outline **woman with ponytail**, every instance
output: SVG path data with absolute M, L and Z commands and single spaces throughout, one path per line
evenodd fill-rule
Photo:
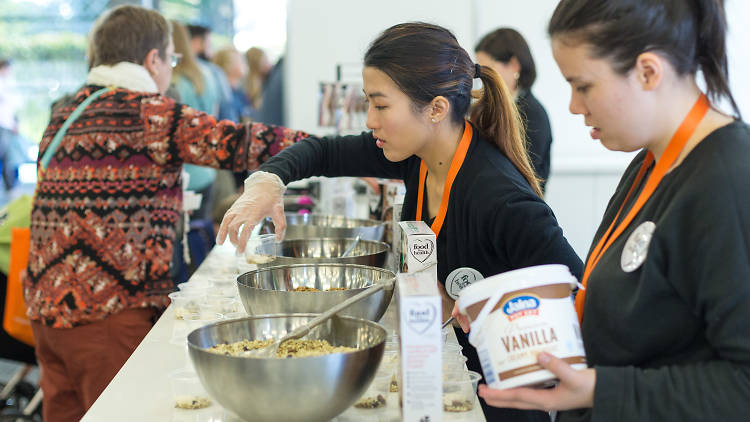
M 363 87 L 369 102 L 367 125 L 372 131 L 357 136 L 310 138 L 276 155 L 246 180 L 244 193 L 224 216 L 218 235 L 220 244 L 227 236 L 242 251 L 254 225 L 271 213 L 278 233 L 285 227 L 281 197 L 286 183 L 315 175 L 373 177 L 404 180 L 407 189 L 401 220 L 424 220 L 436 234 L 439 286 L 444 297 L 444 320 L 448 318 L 456 294 L 462 282 L 461 273 L 476 279 L 527 266 L 556 263 L 567 265 L 576 276 L 581 276 L 582 263 L 565 239 L 551 210 L 540 197 L 541 192 L 524 147 L 522 125 L 512 99 L 494 71 L 475 64 L 450 31 L 438 26 L 424 23 L 404 23 L 389 28 L 373 41 L 364 56 Z M 549 420 L 547 413 L 492 409 L 487 412 L 488 420 Z M 476 352 L 459 329 L 459 338 L 469 359 L 469 369 L 481 372 Z M 467 120 L 472 99 L 472 83 L 479 77 L 484 87 Z
M 750 127 L 742 121 L 728 84 L 725 15 L 722 0 L 561 0 L 548 27 L 555 60 L 572 89 L 570 111 L 583 116 L 593 136 L 611 151 L 640 151 L 624 174 L 606 210 L 591 247 L 576 302 L 589 368 L 580 372 L 548 354 L 539 354 L 539 363 L 559 376 L 559 386 L 548 390 L 518 389 L 494 390 L 481 386 L 479 394 L 494 406 L 528 409 L 560 410 L 557 421 L 747 421 L 750 408 L 750 158 Z M 733 115 L 720 111 L 714 102 L 720 100 L 731 106 Z M 695 76 L 700 69 L 706 81 L 703 93 Z

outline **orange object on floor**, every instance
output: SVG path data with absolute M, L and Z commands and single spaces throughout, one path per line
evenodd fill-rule
M 26 270 L 28 263 L 30 244 L 30 228 L 13 227 L 11 233 L 11 237 L 9 265 L 7 284 L 5 308 L 3 320 L 3 328 L 12 337 L 31 346 L 34 346 L 34 339 L 29 319 L 28 319 L 21 278 L 21 272 Z

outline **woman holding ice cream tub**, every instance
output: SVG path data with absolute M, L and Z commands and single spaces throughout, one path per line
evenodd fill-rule
M 586 288 L 576 299 L 589 368 L 580 372 L 548 354 L 539 354 L 539 363 L 559 376 L 560 384 L 552 390 L 515 389 L 495 390 L 482 386 L 479 394 L 494 406 L 561 411 L 558 421 L 746 420 L 750 391 L 750 255 L 748 237 L 750 230 L 750 128 L 742 120 L 728 87 L 725 14 L 719 0 L 686 1 L 682 0 L 562 0 L 549 23 L 554 58 L 572 89 L 570 112 L 583 115 L 593 137 L 610 150 L 641 151 L 626 170 L 608 206 L 592 244 L 582 282 Z M 719 111 L 710 100 L 726 99 L 738 117 L 732 117 Z M 706 94 L 702 93 L 695 78 L 699 69 L 705 77 Z
M 268 162 L 246 180 L 244 194 L 225 215 L 218 236 L 219 243 L 228 236 L 242 250 L 253 226 L 271 213 L 278 232 L 285 227 L 281 197 L 286 183 L 313 175 L 375 177 L 404 180 L 407 189 L 401 220 L 424 220 L 436 234 L 438 259 L 438 280 L 450 286 L 450 273 L 458 269 L 470 269 L 482 277 L 537 264 L 558 263 L 566 265 L 579 277 L 583 265 L 565 239 L 551 210 L 540 197 L 540 188 L 528 160 L 521 124 L 511 97 L 495 72 L 475 64 L 450 31 L 435 25 L 405 22 L 387 29 L 371 44 L 364 57 L 363 84 L 369 103 L 367 125 L 373 131 L 354 136 L 307 139 Z M 541 412 L 495 411 L 490 417 L 519 417 L 524 420 L 547 416 Z M 481 79 L 484 89 L 467 122 L 472 95 L 471 89 L 474 78 Z M 461 334 L 460 339 L 468 353 L 470 369 L 479 370 L 479 364 L 474 351 Z M 448 314 L 453 301 L 444 295 Z

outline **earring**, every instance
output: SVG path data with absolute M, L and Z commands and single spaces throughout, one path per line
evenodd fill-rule
M 513 76 L 514 76 L 514 79 L 518 80 L 520 78 L 520 74 L 517 72 L 515 72 Z
M 433 123 L 436 123 L 436 118 L 433 118 L 431 119 Z

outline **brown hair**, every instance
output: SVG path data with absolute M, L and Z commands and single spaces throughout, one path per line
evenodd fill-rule
M 524 90 L 529 90 L 535 81 L 536 77 L 536 73 L 535 64 L 528 45 L 522 35 L 517 31 L 511 28 L 499 28 L 483 37 L 475 47 L 475 52 L 484 52 L 494 59 L 507 65 L 514 56 L 520 64 L 520 70 L 518 80 L 518 87 Z
M 111 9 L 100 23 L 97 19 L 91 39 L 92 47 L 88 51 L 92 56 L 89 64 L 94 66 L 103 65 L 113 65 L 122 61 L 142 64 L 150 50 L 157 49 L 162 60 L 166 60 L 166 53 L 169 43 L 171 30 L 169 25 L 162 15 L 155 11 L 136 6 L 124 5 Z
M 416 110 L 425 107 L 437 96 L 444 96 L 451 104 L 451 122 L 461 124 L 470 108 L 472 97 L 479 99 L 471 108 L 470 120 L 477 128 L 482 137 L 490 140 L 514 165 L 528 182 L 533 190 L 541 197 L 542 193 L 528 156 L 523 125 L 519 114 L 505 85 L 495 71 L 482 66 L 480 76 L 484 88 L 478 92 L 472 92 L 472 86 L 477 67 L 449 30 L 436 25 L 418 22 L 397 24 L 386 30 L 369 46 L 364 59 L 365 66 L 374 67 L 386 73 L 411 100 Z
M 267 76 L 263 67 L 263 60 L 265 56 L 264 51 L 256 47 L 251 47 L 245 54 L 245 58 L 247 62 L 248 72 L 245 87 L 246 96 L 250 99 L 253 107 L 257 109 L 262 105 L 263 85 Z
M 738 118 L 741 114 L 729 87 L 728 64 L 726 44 L 727 26 L 723 0 L 663 0 L 646 2 L 631 0 L 562 0 L 557 6 L 548 24 L 548 34 L 552 37 L 561 37 L 570 43 L 585 43 L 591 46 L 594 57 L 608 59 L 614 70 L 623 75 L 631 70 L 640 54 L 647 51 L 654 51 L 664 54 L 679 75 L 694 75 L 701 69 L 705 80 L 707 95 L 714 101 L 723 98 L 728 100 Z
M 205 83 L 203 74 L 200 69 L 195 55 L 190 46 L 190 39 L 186 28 L 179 21 L 171 21 L 173 28 L 173 40 L 176 53 L 181 54 L 182 58 L 178 64 L 174 69 L 172 77 L 173 82 L 177 80 L 180 75 L 187 78 L 193 85 L 197 95 L 202 95 Z

